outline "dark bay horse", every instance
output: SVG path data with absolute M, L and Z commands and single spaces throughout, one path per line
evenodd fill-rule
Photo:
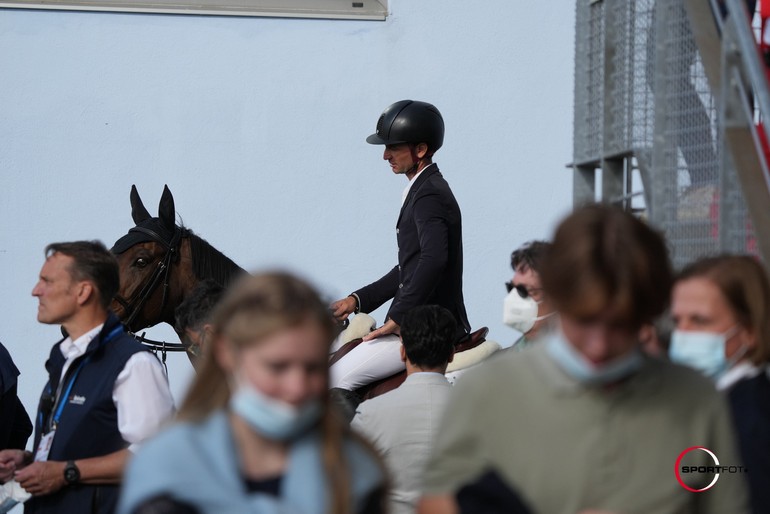
M 176 224 L 174 200 L 170 191 L 166 185 L 160 200 L 157 217 L 152 217 L 143 204 L 136 187 L 132 186 L 130 197 L 133 221 L 136 225 L 115 243 L 112 249 L 118 260 L 120 273 L 120 290 L 113 300 L 111 307 L 132 333 L 136 333 L 145 328 L 164 322 L 174 327 L 174 312 L 199 282 L 205 279 L 212 279 L 225 287 L 244 270 L 227 257 L 189 229 Z M 194 354 L 188 353 L 192 360 Z M 173 349 L 179 349 L 178 343 Z
M 136 225 L 115 243 L 112 249 L 118 260 L 120 275 L 120 289 L 110 306 L 131 332 L 135 333 L 164 321 L 175 328 L 175 311 L 200 281 L 212 279 L 226 288 L 233 279 L 246 271 L 189 229 L 176 224 L 176 215 L 173 197 L 166 185 L 160 200 L 157 217 L 152 217 L 143 204 L 136 187 L 132 186 L 130 197 L 133 219 Z M 353 393 L 347 398 L 353 405 L 396 388 L 405 380 L 406 374 L 402 372 L 370 384 Z M 457 353 L 474 348 L 484 341 L 487 331 L 485 327 L 470 335 L 455 348 Z M 184 344 L 160 343 L 142 338 L 142 342 L 158 350 L 187 350 L 190 360 L 194 361 L 196 353 Z M 340 348 L 332 358 L 331 364 L 341 358 L 363 340 L 357 338 Z M 184 334 L 177 333 L 183 341 Z

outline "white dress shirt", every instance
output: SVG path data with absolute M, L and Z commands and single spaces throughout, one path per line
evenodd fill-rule
M 141 442 L 158 432 L 161 427 L 174 413 L 174 404 L 164 369 L 156 356 L 148 352 L 142 351 L 136 353 L 129 358 L 115 381 L 112 397 L 117 410 L 118 428 L 124 440 L 130 443 L 129 450 L 135 452 Z M 66 360 L 62 372 L 56 397 L 59 398 L 67 370 L 75 360 L 84 354 L 89 344 L 100 332 L 104 325 L 99 325 L 73 341 L 69 336 L 60 344 L 60 351 Z
M 405 189 L 403 190 L 402 195 L 402 207 L 405 202 L 409 192 L 413 184 L 419 176 L 429 165 L 428 165 L 419 170 L 412 178 L 409 182 Z
M 770 366 L 758 367 L 748 360 L 736 364 L 721 376 L 716 383 L 716 389 L 723 391 L 729 389 L 738 382 L 745 379 L 750 379 L 756 377 L 764 371 L 770 379 Z

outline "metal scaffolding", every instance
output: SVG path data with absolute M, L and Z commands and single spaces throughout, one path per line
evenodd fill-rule
M 576 15 L 574 131 L 573 161 L 574 179 L 573 197 L 576 204 L 597 200 L 619 204 L 644 216 L 667 235 L 674 265 L 680 267 L 699 257 L 724 252 L 757 254 L 758 250 L 731 154 L 726 144 L 719 97 L 714 95 L 694 37 L 684 0 L 577 0 Z

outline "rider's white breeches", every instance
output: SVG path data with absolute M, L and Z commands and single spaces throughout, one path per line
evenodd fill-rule
M 405 364 L 401 361 L 400 352 L 401 341 L 397 335 L 388 335 L 361 343 L 337 362 L 330 369 L 330 387 L 353 390 L 377 380 L 387 377 L 405 369 Z

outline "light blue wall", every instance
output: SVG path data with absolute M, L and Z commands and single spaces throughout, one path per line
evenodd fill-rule
M 127 193 L 135 182 L 153 213 L 165 182 L 172 188 L 181 220 L 245 268 L 280 266 L 302 271 L 334 299 L 378 277 L 395 264 L 395 224 L 406 179 L 393 176 L 381 157 L 381 148 L 365 144 L 381 111 L 394 100 L 413 98 L 432 102 L 444 113 L 447 129 L 445 147 L 435 157 L 457 197 L 464 215 L 466 303 L 473 326 L 489 325 L 492 338 L 508 346 L 516 336 L 500 322 L 504 280 L 510 279 L 509 252 L 525 240 L 548 237 L 555 222 L 570 206 L 571 172 L 564 167 L 571 157 L 574 9 L 571 1 L 535 2 L 524 1 L 392 0 L 386 22 L 211 17 L 0 10 L 0 316 L 0 335 L 22 371 L 20 393 L 27 408 L 33 411 L 44 382 L 43 363 L 59 329 L 38 324 L 35 319 L 37 302 L 29 294 L 43 260 L 43 247 L 51 241 L 100 238 L 109 245 L 132 225 Z M 172 355 L 171 376 L 177 395 L 190 371 L 184 356 Z M 171 334 L 166 328 L 153 333 L 159 337 Z

